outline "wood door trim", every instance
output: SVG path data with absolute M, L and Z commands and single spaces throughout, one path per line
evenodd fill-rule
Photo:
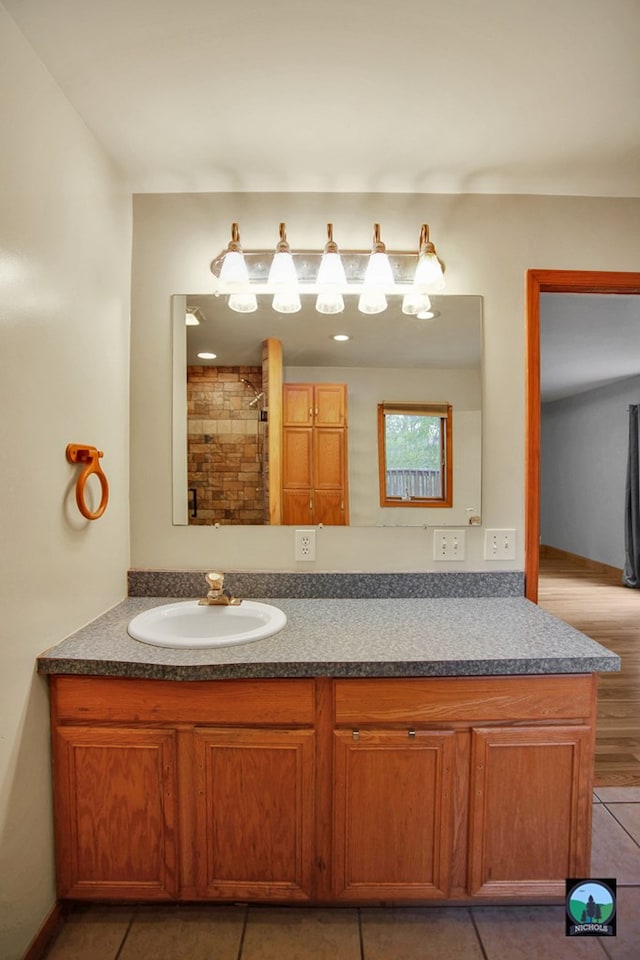
M 626 294 L 640 294 L 640 272 L 575 271 L 571 270 L 527 270 L 526 275 L 526 435 L 525 502 L 525 597 L 537 603 L 538 593 L 540 518 L 540 294 L 544 292 Z

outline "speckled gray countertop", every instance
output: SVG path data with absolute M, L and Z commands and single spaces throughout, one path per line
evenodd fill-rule
M 131 597 L 37 658 L 40 674 L 72 674 L 193 681 L 221 678 L 447 676 L 463 676 L 611 672 L 621 669 L 617 655 L 521 597 L 498 598 L 378 599 L 268 599 L 287 614 L 287 624 L 279 634 L 261 641 L 219 649 L 177 650 L 146 645 L 129 637 L 126 626 L 133 616 L 152 607 L 173 601 L 170 597 Z

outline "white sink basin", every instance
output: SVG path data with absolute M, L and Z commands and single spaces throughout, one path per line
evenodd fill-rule
M 209 648 L 243 644 L 252 642 L 272 636 L 281 630 L 287 622 L 286 614 L 278 608 L 265 603 L 245 600 L 239 605 L 200 605 L 197 600 L 171 603 L 150 609 L 134 617 L 128 624 L 128 633 L 134 639 L 150 644 L 163 647 L 191 649 Z

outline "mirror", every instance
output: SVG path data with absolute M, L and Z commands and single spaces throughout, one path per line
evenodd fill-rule
M 173 523 L 178 524 L 257 524 L 282 521 L 269 502 L 282 484 L 275 443 L 282 432 L 275 408 L 282 391 L 269 360 L 269 350 L 281 350 L 280 374 L 282 384 L 346 384 L 348 523 L 353 526 L 437 526 L 479 524 L 481 515 L 482 381 L 482 299 L 478 296 L 439 295 L 431 297 L 433 317 L 427 320 L 401 313 L 402 296 L 389 296 L 386 312 L 368 316 L 357 311 L 358 296 L 345 296 L 345 311 L 331 316 L 316 312 L 314 296 L 304 296 L 301 312 L 281 315 L 272 309 L 270 295 L 258 295 L 258 310 L 244 315 L 230 310 L 224 296 L 178 295 L 172 297 L 173 356 Z M 449 506 L 420 506 L 408 511 L 396 506 L 380 506 L 378 451 L 378 404 L 391 402 L 451 404 L 453 427 L 453 503 Z M 195 312 L 199 325 L 186 326 L 186 310 Z M 214 353 L 212 360 L 197 357 L 202 352 Z M 335 334 L 346 334 L 348 340 L 336 341 Z

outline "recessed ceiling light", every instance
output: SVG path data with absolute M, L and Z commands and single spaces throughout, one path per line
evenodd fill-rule
M 334 335 L 333 335 L 332 339 L 339 342 L 343 342 L 348 341 L 351 339 L 349 335 L 345 334 L 336 334 Z
M 432 319 L 436 318 L 436 317 L 440 316 L 440 311 L 429 310 L 427 311 L 421 311 L 416 315 L 417 319 L 423 320 Z
M 201 359 L 211 360 L 216 359 L 217 355 L 211 352 L 200 352 L 196 355 Z

